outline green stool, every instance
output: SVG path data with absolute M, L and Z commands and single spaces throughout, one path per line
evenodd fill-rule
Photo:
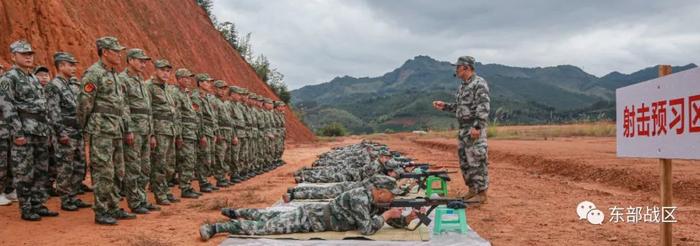
M 443 196 L 447 196 L 448 192 L 447 183 L 445 179 L 435 176 L 429 176 L 426 181 L 426 197 L 431 197 L 433 193 L 434 194 L 437 194 Z M 434 188 L 433 185 L 436 181 L 440 183 L 440 187 L 438 188 Z
M 436 235 L 446 231 L 457 231 L 462 234 L 466 234 L 468 230 L 467 224 L 466 213 L 466 209 L 456 209 L 448 208 L 444 206 L 439 206 L 441 207 L 436 208 L 435 214 L 435 218 L 433 230 L 433 234 Z M 457 220 L 443 220 L 443 215 L 451 215 L 456 213 L 457 217 Z

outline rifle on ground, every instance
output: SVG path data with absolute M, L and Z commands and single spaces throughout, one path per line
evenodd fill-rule
M 467 205 L 471 203 L 478 203 L 476 202 L 467 202 L 460 198 L 415 198 L 413 199 L 394 199 L 389 203 L 378 203 L 374 204 L 378 207 L 385 208 L 403 207 L 401 208 L 412 208 L 416 210 L 416 214 L 419 219 L 419 223 L 414 227 L 407 230 L 413 231 L 417 229 L 421 224 L 428 226 L 432 220 L 428 216 L 437 206 L 444 205 L 448 208 L 455 209 L 466 209 Z M 419 210 L 424 207 L 430 207 L 424 214 Z
M 416 173 L 407 173 L 399 174 L 398 178 L 401 179 L 405 178 L 406 179 L 415 179 L 419 181 L 419 186 L 422 190 L 427 188 L 427 184 L 426 183 L 428 177 L 433 176 L 440 178 L 446 181 L 451 181 L 450 177 L 447 175 L 450 173 L 457 173 L 454 171 L 424 171 L 426 172 Z

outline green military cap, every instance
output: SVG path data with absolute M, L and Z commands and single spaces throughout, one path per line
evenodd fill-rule
M 119 51 L 120 51 L 126 48 L 122 46 L 119 43 L 117 38 L 109 36 L 105 36 L 98 39 L 97 38 L 96 44 L 98 48 L 103 49 L 107 49 Z
M 64 61 L 72 63 L 78 63 L 78 62 L 74 57 L 73 55 L 67 52 L 56 52 L 53 57 L 54 62 Z
M 213 79 L 206 73 L 200 73 L 195 75 L 195 79 L 198 81 L 212 81 Z
M 282 101 L 275 101 L 274 104 L 274 106 L 281 107 L 281 106 L 285 106 L 286 104 Z
M 33 54 L 34 52 L 32 48 L 30 43 L 29 43 L 25 40 L 17 40 L 10 45 L 10 52 L 13 53 L 31 53 Z
M 127 58 L 130 58 L 144 60 L 151 60 L 151 58 L 147 56 L 146 55 L 144 50 L 136 48 L 132 48 L 127 51 Z
M 229 91 L 235 93 L 240 93 L 241 88 L 237 86 L 232 85 L 230 86 L 229 87 Z
M 475 59 L 471 56 L 460 56 L 455 64 L 452 64 L 453 66 L 468 65 L 473 67 L 475 62 Z
M 154 64 L 155 67 L 160 69 L 161 68 L 172 68 L 172 67 L 169 62 L 165 59 L 159 59 L 155 61 Z
M 405 193 L 405 191 L 401 189 L 397 186 L 396 180 L 392 177 L 383 175 L 376 175 L 371 177 L 369 182 L 376 188 L 389 190 L 392 194 L 397 195 L 401 195 Z
M 249 95 L 249 93 L 250 93 L 248 89 L 244 88 L 241 88 L 241 90 L 239 94 L 244 95 Z
M 44 72 L 49 73 L 49 69 L 46 67 L 42 65 L 38 65 L 40 66 L 36 66 L 33 71 L 33 75 L 34 73 L 35 75 L 40 72 Z
M 225 86 L 227 85 L 225 81 L 221 80 L 217 80 L 214 82 L 214 86 L 217 88 L 227 87 Z
M 191 77 L 195 76 L 194 75 L 192 72 L 185 68 L 180 68 L 176 70 L 175 74 L 176 78 Z
M 273 104 L 273 100 L 269 98 L 263 98 L 263 101 L 268 104 Z

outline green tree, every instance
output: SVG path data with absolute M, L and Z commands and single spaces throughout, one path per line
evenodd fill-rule
M 333 122 L 320 129 L 319 128 L 318 134 L 322 136 L 343 136 L 347 135 L 347 130 L 342 124 L 335 122 Z
M 212 11 L 213 5 L 213 1 L 211 0 L 195 0 L 195 1 L 207 14 L 212 24 L 214 24 L 214 26 L 217 26 L 217 20 L 215 16 Z

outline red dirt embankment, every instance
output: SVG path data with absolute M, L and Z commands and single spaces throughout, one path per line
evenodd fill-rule
M 124 46 L 144 49 L 152 58 L 167 58 L 176 68 L 186 67 L 195 72 L 205 72 L 217 79 L 222 79 L 232 84 L 245 87 L 258 94 L 278 100 L 272 91 L 259 79 L 251 68 L 223 38 L 210 22 L 205 12 L 191 0 L 164 0 L 142 1 L 135 0 L 109 1 L 76 0 L 70 1 L 47 0 L 9 0 L 0 2 L 0 63 L 7 67 L 10 63 L 9 44 L 18 39 L 28 39 L 36 53 L 36 64 L 47 65 L 53 72 L 52 56 L 55 51 L 65 51 L 73 53 L 80 62 L 79 73 L 96 61 L 95 40 L 99 37 L 108 35 L 117 37 Z M 314 135 L 289 110 L 287 114 L 288 140 L 298 142 L 313 141 Z M 154 70 L 150 65 L 149 70 Z

